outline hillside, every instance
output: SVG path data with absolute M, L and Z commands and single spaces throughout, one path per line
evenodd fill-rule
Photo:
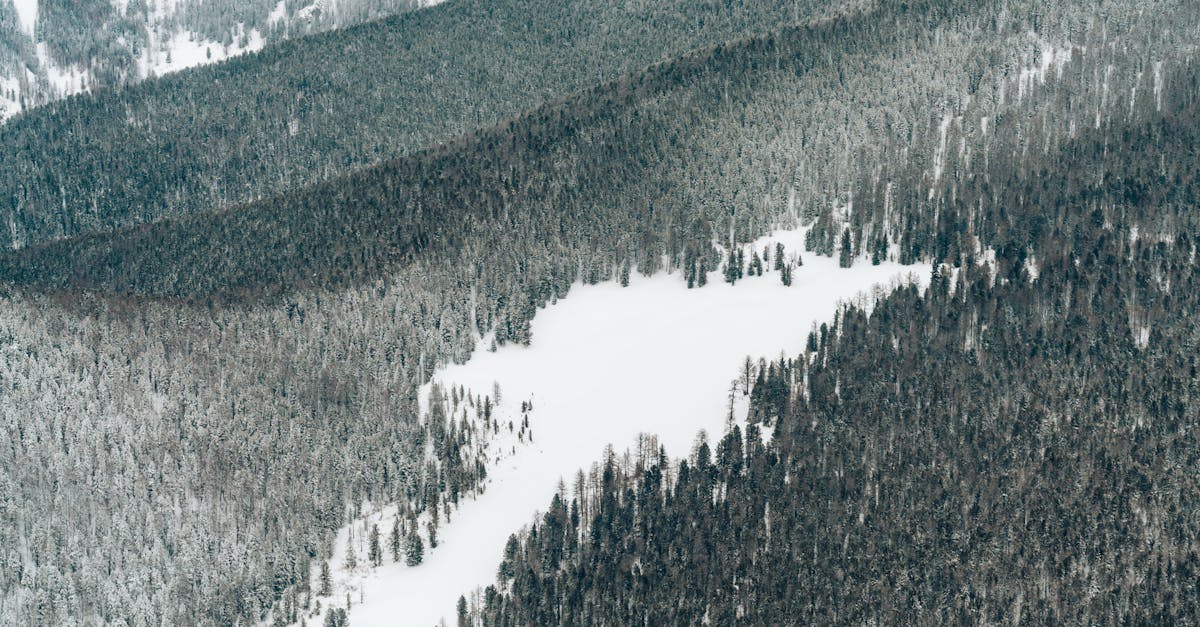
M 336 31 L 286 41 L 256 53 L 118 90 L 106 90 L 41 107 L 0 126 L 0 151 L 6 161 L 0 171 L 0 246 L 6 248 L 221 208 L 333 178 L 352 169 L 453 140 L 465 132 L 492 126 L 534 107 L 691 50 L 763 31 L 841 7 L 811 0 L 783 5 L 766 0 L 719 2 L 590 3 L 577 0 L 464 0 Z
M 928 624 L 981 622 L 1131 624 L 1186 623 L 1195 618 L 1200 490 L 1192 470 L 1200 452 L 1195 436 L 1197 376 L 1195 173 L 1197 66 L 1190 58 L 1163 69 L 1162 99 L 1114 94 L 1121 120 L 1082 130 L 1059 148 L 1029 158 L 1037 166 L 1021 172 L 1008 163 L 963 166 L 944 208 L 956 214 L 995 202 L 1006 206 L 994 242 L 1029 242 L 1027 248 L 1001 244 L 989 256 L 961 249 L 935 269 L 928 291 L 907 287 L 864 306 L 850 306 L 812 335 L 803 357 L 759 362 L 748 397 L 750 426 L 699 444 L 684 462 L 644 456 L 625 466 L 611 456 L 569 497 L 554 496 L 542 518 L 510 541 L 495 585 L 459 605 L 460 619 L 472 624 L 732 624 L 835 623 Z M 1021 152 L 1021 125 L 993 129 L 996 153 Z
M 709 241 L 755 236 L 774 221 L 819 218 L 813 244 L 825 255 L 838 243 L 842 223 L 852 225 L 856 251 L 879 241 L 898 243 L 905 262 L 924 257 L 939 212 L 935 203 L 912 204 L 886 217 L 866 214 L 874 205 L 857 203 L 851 215 L 835 214 L 853 201 L 847 181 L 885 166 L 891 155 L 881 150 L 900 132 L 920 177 L 932 169 L 945 120 L 973 103 L 973 115 L 986 116 L 1030 106 L 1005 95 L 1008 69 L 1052 48 L 1014 22 L 997 38 L 984 38 L 968 6 L 959 4 L 937 15 L 946 34 L 928 34 L 928 16 L 915 11 L 889 16 L 885 9 L 707 48 L 586 91 L 446 144 L 339 178 L 238 207 L 4 253 L 0 260 L 0 278 L 51 289 L 87 289 L 171 298 L 239 300 L 303 289 L 361 284 L 415 258 L 474 257 L 477 245 L 498 236 L 514 242 L 490 253 L 545 247 L 544 233 L 558 233 L 563 243 L 582 246 L 587 277 L 611 276 L 622 263 L 653 271 L 664 253 L 676 264 L 715 266 Z M 949 65 L 956 58 L 994 59 L 998 67 Z M 1171 18 L 1168 13 L 1134 22 L 1137 29 L 1153 29 Z M 1098 85 L 1081 80 L 1079 99 L 1099 98 Z M 1105 60 L 1095 56 L 1074 66 L 1079 73 Z M 1153 60 L 1130 57 L 1120 67 L 1135 68 Z M 1082 28 L 1064 17 L 1060 29 Z M 863 223 L 874 224 L 877 232 L 862 234 Z
M 351 25 L 412 10 L 428 4 L 412 0 L 318 0 L 310 2 L 289 2 L 285 0 L 82 0 L 71 2 L 48 0 L 4 0 L 0 2 L 0 121 L 34 107 L 79 93 L 122 86 L 194 66 L 214 63 L 291 38 Z
M 820 360 L 766 364 L 751 418 L 784 423 L 776 447 L 822 447 L 887 446 L 898 402 L 940 427 L 908 432 L 906 455 L 926 455 L 929 442 L 964 454 L 888 469 L 919 484 L 954 463 L 995 464 L 958 440 L 963 413 L 946 410 L 947 385 L 1002 406 L 1014 381 L 1054 414 L 1147 398 L 1160 413 L 1190 397 L 1186 300 L 1168 291 L 1189 284 L 1195 172 L 1194 6 L 1183 2 L 1030 3 L 1020 0 L 886 2 L 812 21 L 771 18 L 768 3 L 632 5 L 617 17 L 576 3 L 450 3 L 390 20 L 289 42 L 226 63 L 55 104 L 0 127 L 8 198 L 25 213 L 0 261 L 0 624 L 291 624 L 355 601 L 329 598 L 321 567 L 351 569 L 341 551 L 366 514 L 388 511 L 418 543 L 488 486 L 498 445 L 487 436 L 494 390 L 451 391 L 450 416 L 421 392 L 440 368 L 465 361 L 487 336 L 500 351 L 532 344 L 539 310 L 600 281 L 672 281 L 678 290 L 716 290 L 703 277 L 737 277 L 749 261 L 727 253 L 779 227 L 805 226 L 810 254 L 835 256 L 839 267 L 870 263 L 937 264 L 956 298 L 906 291 L 880 301 L 879 316 L 844 312 L 809 341 Z M 792 609 L 818 623 L 845 617 L 947 621 L 949 608 L 984 609 L 924 584 L 890 586 L 892 606 L 918 599 L 942 614 L 888 614 L 859 594 L 855 614 L 815 592 L 812 608 L 766 602 L 759 590 L 796 563 L 767 564 L 753 588 L 746 564 L 759 564 L 755 510 L 734 495 L 709 512 L 684 499 L 663 505 L 696 514 L 668 537 L 720 540 L 726 554 L 698 545 L 628 555 L 630 490 L 640 478 L 596 478 L 625 484 L 580 501 L 575 552 L 538 549 L 545 533 L 516 537 L 505 582 L 464 610 L 482 621 L 626 623 L 640 616 L 695 623 L 710 600 L 760 602 L 762 622 L 779 623 Z M 696 588 L 668 609 L 622 574 L 663 561 L 693 557 Z M 742 460 L 774 460 L 772 513 L 824 461 L 815 449 L 752 450 L 742 441 Z M 828 556 L 848 540 L 840 528 L 814 537 L 823 515 L 863 497 L 847 488 L 844 501 L 821 501 L 780 535 L 819 539 Z M 909 516 L 880 523 L 919 538 L 920 525 L 966 502 L 948 479 L 943 501 L 913 500 Z M 847 560 L 815 565 L 802 589 L 779 584 L 778 600 L 861 576 Z M 937 555 L 985 574 L 993 563 L 951 544 L 925 544 Z M 813 419 L 831 415 L 853 390 L 863 401 L 835 427 Z M 421 49 L 391 45 L 406 28 L 426 33 Z M 1048 529 L 1067 530 L 1066 519 L 1111 524 L 1071 508 Z M 1012 472 L 1043 453 L 1023 439 Z M 1012 590 L 1044 576 L 1067 571 L 1028 567 Z M 979 436 L 1004 447 L 1008 418 Z M 1081 433 L 1057 452 L 1092 451 Z M 735 475 L 731 438 L 719 472 Z M 1140 611 L 1111 614 L 1149 621 L 1165 615 Z M 905 379 L 896 395 L 876 373 Z M 1162 568 L 1185 568 L 1174 548 Z M 893 572 L 915 571 L 900 553 Z M 613 524 L 593 534 L 596 513 Z M 1128 456 L 1108 467 L 1133 472 Z M 1112 576 L 1095 584 L 1118 594 Z M 1063 619 L 1042 606 L 1032 616 Z

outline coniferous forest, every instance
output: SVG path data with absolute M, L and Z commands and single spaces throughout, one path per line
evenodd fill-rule
M 555 0 L 450 0 L 372 22 L 393 9 L 364 2 L 361 17 L 280 36 L 259 52 L 135 84 L 115 79 L 88 92 L 28 109 L 0 126 L 0 625 L 354 624 L 353 600 L 332 594 L 330 571 L 435 560 L 439 525 L 450 525 L 462 503 L 486 492 L 494 464 L 534 440 L 530 426 L 498 419 L 501 390 L 427 387 L 438 368 L 467 361 L 484 337 L 499 347 L 535 344 L 532 319 L 579 286 L 675 271 L 689 289 L 705 289 L 709 270 L 731 282 L 767 269 L 791 285 L 783 250 L 742 258 L 738 247 L 781 227 L 806 227 L 806 255 L 834 257 L 840 265 L 910 263 L 929 278 L 847 302 L 810 330 L 803 353 L 747 360 L 726 433 L 700 434 L 688 456 L 653 445 L 613 451 L 545 500 L 543 511 L 508 540 L 491 586 L 460 590 L 459 625 L 970 623 L 1185 624 L 1199 620 L 1200 519 L 1196 289 L 1200 107 L 1199 10 L 1189 2 L 973 0 L 595 3 Z M 361 530 L 362 553 L 339 553 L 340 533 L 357 533 L 367 504 L 388 504 L 395 526 Z M 0 0 L 0 36 L 13 19 Z

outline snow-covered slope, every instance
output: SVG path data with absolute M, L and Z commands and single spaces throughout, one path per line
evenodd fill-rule
M 0 0 L 0 4 L 13 1 L 21 32 L 7 33 L 0 31 L 0 49 L 32 50 L 28 57 L 0 64 L 0 122 L 27 108 L 117 81 L 136 81 L 226 59 L 257 50 L 274 41 L 319 31 L 349 26 L 362 21 L 440 4 L 443 0 L 313 0 L 304 3 L 272 2 L 265 0 L 150 0 L 143 4 L 120 0 L 110 0 L 112 11 L 104 14 L 102 24 L 81 18 L 64 26 L 74 32 L 70 40 L 90 42 L 91 48 L 73 51 L 88 56 L 85 62 L 64 63 L 51 54 L 39 25 L 39 3 L 48 0 Z M 224 13 L 248 17 L 236 23 L 230 28 L 219 26 Z M 132 33 L 112 39 L 112 32 Z
M 713 271 L 705 288 L 688 290 L 678 275 L 633 276 L 627 288 L 613 282 L 575 287 L 567 298 L 538 313 L 533 322 L 533 340 L 529 347 L 508 346 L 488 353 L 486 339 L 468 363 L 444 368 L 434 376 L 443 386 L 462 385 L 471 390 L 489 391 L 499 384 L 502 415 L 518 416 L 522 401 L 532 401 L 530 423 L 532 442 L 520 445 L 491 472 L 486 492 L 475 500 L 463 503 L 439 532 L 439 547 L 425 553 L 425 563 L 412 568 L 385 558 L 382 568 L 338 577 L 333 595 L 321 601 L 325 607 L 343 607 L 350 598 L 349 622 L 354 626 L 433 625 L 444 618 L 450 624 L 458 596 L 493 582 L 505 541 L 548 503 L 562 478 L 569 487 L 576 472 L 600 460 L 606 443 L 619 451 L 634 446 L 640 433 L 655 434 L 672 457 L 687 456 L 700 430 L 720 437 L 731 410 L 732 385 L 746 356 L 772 358 L 801 351 L 812 325 L 831 318 L 839 301 L 903 280 L 924 280 L 929 273 L 922 269 L 894 264 L 872 266 L 864 261 L 842 270 L 834 259 L 805 255 L 802 267 L 795 268 L 792 287 L 785 287 L 774 270 L 728 285 Z M 792 256 L 802 249 L 803 231 L 779 232 L 754 244 L 754 251 L 781 241 Z M 343 568 L 345 547 L 338 545 L 330 568 Z M 381 529 L 390 528 L 389 510 L 374 513 Z M 306 618 L 309 625 L 324 619 L 320 614 Z

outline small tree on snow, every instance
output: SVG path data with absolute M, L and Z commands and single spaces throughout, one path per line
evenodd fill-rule
M 373 524 L 369 538 L 369 547 L 368 554 L 371 565 L 378 566 L 382 564 L 382 551 L 380 543 L 380 535 L 378 525 Z
M 331 581 L 331 577 L 328 562 L 322 560 L 320 575 L 320 587 L 318 593 L 321 596 L 328 596 L 332 594 Z
M 853 247 L 850 235 L 850 229 L 846 228 L 843 232 L 839 254 L 839 265 L 843 268 L 848 268 L 852 265 L 854 256 L 853 251 Z
M 405 545 L 405 563 L 409 566 L 417 566 L 423 562 L 424 543 L 416 529 L 417 525 L 413 523 Z
M 389 545 L 391 554 L 394 562 L 399 562 L 401 558 L 401 543 L 399 521 L 401 516 L 397 515 L 394 520 L 392 528 L 389 537 Z

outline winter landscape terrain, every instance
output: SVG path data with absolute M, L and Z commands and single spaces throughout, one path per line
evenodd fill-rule
M 1200 375 L 1197 268 L 1200 184 L 1200 13 L 1194 2 L 1122 0 L 766 0 L 593 3 L 576 0 L 0 0 L 0 625 L 309 625 L 1190 624 L 1200 619 Z
M 317 0 L 309 2 L 238 0 L 87 0 L 65 3 L 43 0 L 8 0 L 16 22 L 0 26 L 0 45 L 17 54 L 0 60 L 0 122 L 28 107 L 98 88 L 112 87 L 220 61 L 259 50 L 267 43 L 318 31 L 349 26 L 361 21 L 435 5 L 440 0 Z M 44 15 L 50 26 L 38 26 Z M 0 23 L 7 9 L 0 6 Z
M 686 456 L 700 433 L 723 434 L 730 418 L 745 422 L 746 403 L 738 380 L 744 359 L 801 354 L 810 327 L 831 319 L 839 304 L 887 290 L 904 281 L 927 282 L 928 269 L 891 263 L 840 268 L 835 260 L 812 255 L 794 271 L 792 286 L 783 285 L 776 270 L 727 285 L 712 271 L 710 289 L 687 290 L 677 273 L 633 278 L 624 288 L 615 281 L 573 288 L 568 297 L 538 313 L 532 321 L 533 340 L 528 347 L 508 346 L 489 352 L 486 337 L 469 362 L 437 371 L 432 384 L 478 390 L 502 389 L 502 399 L 493 411 L 503 428 L 511 421 L 523 434 L 515 452 L 493 469 L 484 494 L 461 506 L 438 532 L 438 548 L 428 551 L 422 564 L 413 568 L 398 562 L 339 575 L 329 608 L 346 594 L 353 600 L 348 616 L 354 625 L 429 624 L 453 621 L 452 611 L 459 596 L 493 582 L 506 539 L 528 523 L 560 485 L 571 485 L 575 474 L 600 460 L 607 445 L 618 451 L 636 450 L 639 436 L 652 436 L 672 457 Z M 775 232 L 747 245 L 748 251 L 775 250 L 779 243 L 794 257 L 803 249 L 803 230 Z M 349 526 L 391 528 L 393 520 L 384 509 Z M 330 556 L 331 570 L 337 573 L 346 562 L 344 545 Z M 526 401 L 534 407 L 527 415 L 519 409 Z

